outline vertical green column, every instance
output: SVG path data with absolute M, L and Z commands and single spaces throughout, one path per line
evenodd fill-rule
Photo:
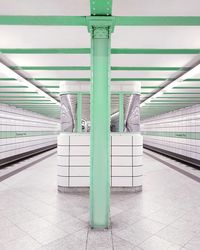
M 124 97 L 123 93 L 120 93 L 119 96 L 119 132 L 121 132 L 121 134 L 124 130 Z
M 76 122 L 76 132 L 81 133 L 82 131 L 82 95 L 83 94 L 79 93 L 77 95 L 77 108 L 76 112 L 77 110 L 76 119 L 77 117 Z
M 92 228 L 109 228 L 110 200 L 110 49 L 110 26 L 92 26 L 91 34 L 92 36 L 92 46 L 91 50 L 92 64 L 92 75 L 91 98 L 91 129 L 90 144 L 91 150 L 90 154 L 91 159 L 90 174 L 90 224 Z

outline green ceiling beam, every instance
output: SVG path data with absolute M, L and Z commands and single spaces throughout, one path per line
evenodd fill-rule
M 86 18 L 83 16 L 10 16 L 12 15 L 7 16 L 3 15 L 5 16 L 0 16 L 0 25 L 27 25 L 52 26 L 86 26 Z
M 115 25 L 118 26 L 200 26 L 200 16 L 115 16 Z M 10 16 L 12 15 L 7 16 L 3 15 L 5 16 L 0 16 L 0 25 L 29 25 L 52 26 L 87 26 L 86 17 L 84 16 Z M 102 6 L 105 6 L 104 0 L 101 0 L 100 3 L 103 2 Z M 102 7 L 99 7 L 99 11 L 102 9 Z M 108 1 L 109 5 L 110 7 L 110 1 Z M 97 2 L 97 0 L 94 1 Z
M 194 86 L 196 87 L 190 86 L 192 87 L 188 86 L 186 87 L 175 87 L 172 89 L 200 89 L 200 87 Z
M 12 98 L 15 99 L 16 97 L 16 99 L 20 98 L 35 99 L 45 99 L 45 97 L 41 96 L 33 96 L 35 95 L 31 96 L 24 96 L 26 95 L 22 96 L 13 96 L 15 95 L 11 96 L 4 96 L 6 95 L 2 96 L 1 95 L 1 91 L 0 93 L 0 99 L 7 99 L 11 98 L 12 100 Z
M 182 71 L 186 71 L 192 68 L 188 67 L 181 67 L 183 68 L 179 67 L 124 67 L 120 66 L 118 67 L 111 67 L 111 70 L 117 71 L 118 70 L 122 70 L 126 71 L 124 70 L 131 71 L 180 71 L 178 70 Z
M 112 12 L 112 0 L 90 0 L 90 12 L 92 16 L 111 16 Z
M 36 92 L 25 92 L 11 91 L 0 91 L 0 94 L 39 94 Z
M 90 81 L 90 78 L 24 78 L 27 80 L 32 81 L 36 80 L 37 81 L 88 81 L 86 82 Z M 171 80 L 169 81 L 176 80 L 173 78 L 112 78 L 111 81 L 162 81 Z M 0 81 L 18 81 L 14 78 L 0 78 Z M 197 79 L 195 80 L 200 81 L 200 79 Z
M 162 87 L 157 86 L 145 86 L 140 88 L 145 89 L 158 89 Z M 55 86 L 48 85 L 44 85 L 40 87 L 43 88 L 59 88 L 59 85 Z
M 34 100 L 8 100 L 10 101 L 3 100 L 4 103 L 20 104 L 24 103 L 22 104 L 39 104 L 43 105 L 44 104 L 48 104 L 48 105 L 52 103 L 50 102 L 44 101 L 40 100 L 42 101 Z
M 188 103 L 192 102 L 190 103 L 195 102 L 193 103 L 199 102 L 200 104 L 200 99 L 199 101 L 191 100 L 187 100 L 183 99 L 185 100 L 152 100 L 151 103 Z
M 9 86 L 4 85 L 6 86 L 0 86 L 0 88 L 28 88 L 28 86 L 16 86 L 18 85 L 13 86 L 7 85 Z
M 175 105 L 176 106 L 182 106 L 184 104 L 189 104 L 187 103 L 179 103 L 173 102 L 171 103 L 151 103 L 146 106 L 147 107 L 160 107 L 158 108 L 163 107 L 167 107 L 168 105 L 171 106 L 169 105 L 173 106 Z
M 10 68 L 13 70 L 51 70 L 49 71 L 53 70 L 57 71 L 64 70 L 90 70 L 90 66 L 11 66 Z
M 90 49 L 88 48 L 0 48 L 0 53 L 7 54 L 90 54 Z M 164 49 L 144 48 L 114 48 L 110 50 L 112 54 L 198 54 L 200 53 L 200 49 Z
M 90 49 L 88 48 L 11 48 L 13 49 L 8 48 L 2 49 L 0 49 L 0 52 L 6 54 L 90 54 Z
M 11 66 L 10 68 L 13 70 L 47 70 L 51 71 L 70 70 L 90 70 L 90 66 Z M 189 67 L 132 67 L 115 66 L 111 67 L 111 70 L 116 71 L 120 70 L 125 71 L 186 71 L 192 69 Z
M 165 95 L 170 95 L 174 94 L 179 95 L 179 94 L 183 95 L 187 95 L 190 94 L 188 95 L 200 94 L 200 92 L 169 92 L 167 93 L 162 93 Z
M 116 26 L 199 26 L 200 24 L 200 16 L 116 16 L 115 18 L 115 22 Z
M 189 97 L 166 97 L 160 96 L 162 97 L 157 97 L 157 99 L 199 99 L 200 97 L 200 96 L 196 97 L 193 96 Z
M 198 54 L 200 53 L 200 49 L 159 49 L 147 48 L 143 49 L 137 48 L 115 48 L 117 49 L 112 49 L 111 52 L 113 54 Z

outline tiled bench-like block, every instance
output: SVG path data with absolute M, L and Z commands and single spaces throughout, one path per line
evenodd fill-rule
M 89 134 L 77 134 L 61 133 L 58 137 L 58 184 L 59 188 L 76 187 L 89 187 L 90 163 L 90 139 Z M 143 143 L 142 136 L 139 134 L 125 133 L 121 134 L 117 133 L 111 133 L 111 158 L 110 162 L 111 168 L 111 187 L 140 187 L 138 190 L 142 187 L 142 155 Z

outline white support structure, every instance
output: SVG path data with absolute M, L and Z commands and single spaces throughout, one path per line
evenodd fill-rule
M 70 187 L 89 187 L 90 159 L 90 139 L 88 133 L 83 134 L 71 133 L 61 133 L 58 137 L 58 190 L 63 191 L 69 190 Z M 143 139 L 140 133 L 111 133 L 111 186 L 119 188 L 120 187 L 125 187 L 132 188 L 133 191 L 140 191 L 142 188 L 142 161 L 143 143 Z

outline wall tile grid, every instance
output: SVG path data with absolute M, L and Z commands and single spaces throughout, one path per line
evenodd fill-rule
M 89 134 L 79 135 L 81 134 L 73 134 L 61 133 L 58 137 L 58 186 L 63 187 L 74 187 L 89 186 L 90 164 L 90 141 Z M 142 136 L 139 134 L 131 134 L 127 135 L 123 134 L 115 134 L 113 133 L 111 137 L 111 186 L 116 187 L 136 187 L 142 185 Z
M 37 149 L 56 144 L 57 142 L 57 136 L 59 129 L 59 121 L 55 119 L 49 118 L 39 114 L 19 108 L 12 106 L 0 104 L 0 160 L 23 153 Z
M 185 108 L 175 111 L 164 114 L 142 121 L 141 125 L 141 129 L 144 139 L 144 144 L 150 146 L 169 151 L 170 152 L 185 156 L 193 159 L 200 160 L 200 105 L 193 105 L 195 106 Z

